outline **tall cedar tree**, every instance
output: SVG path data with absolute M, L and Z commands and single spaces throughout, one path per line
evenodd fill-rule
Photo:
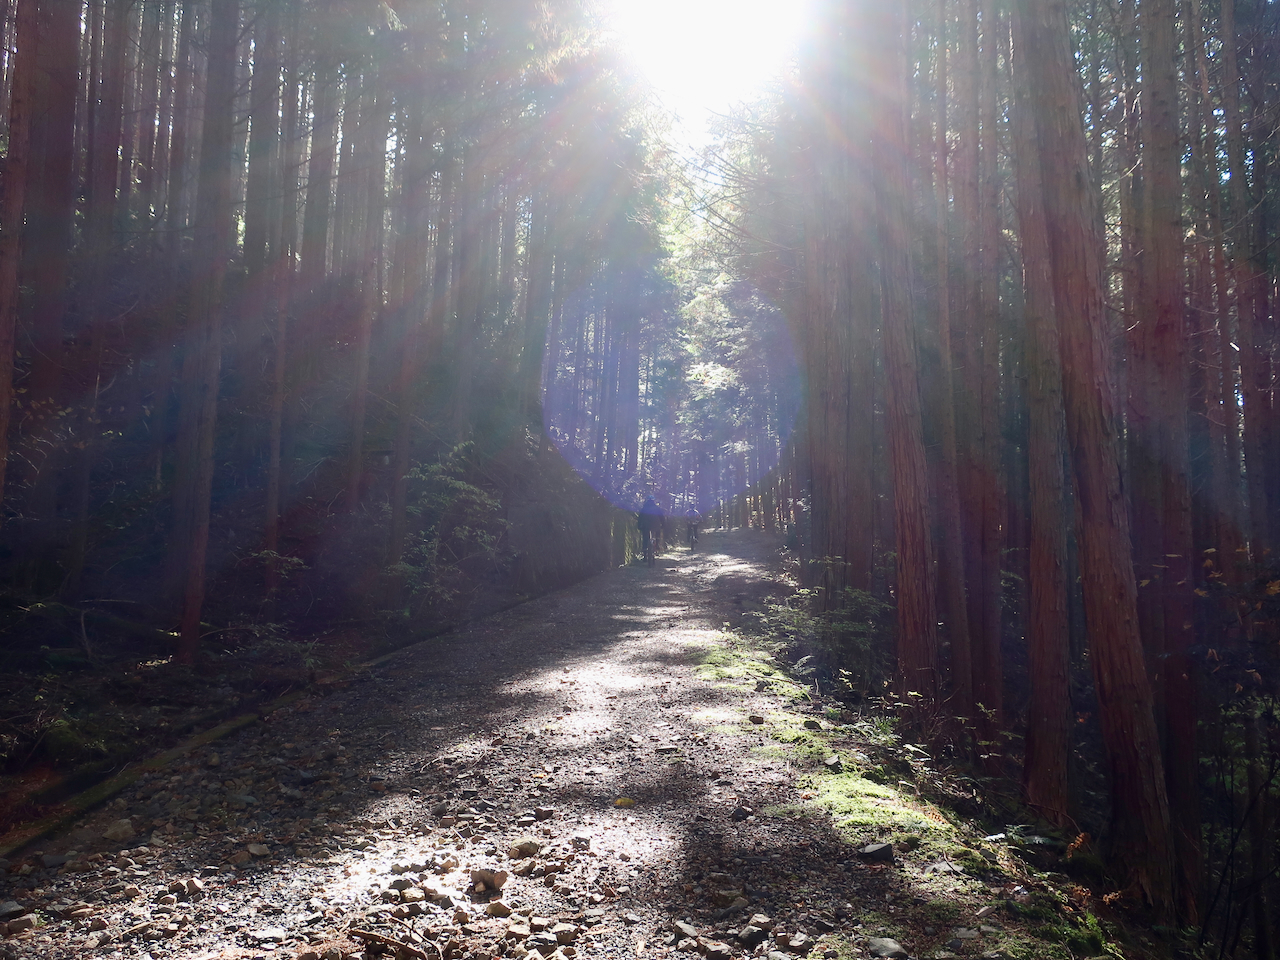
M 1129 524 L 1120 477 L 1118 408 L 1112 381 L 1096 203 L 1082 122 L 1082 94 L 1072 55 L 1066 0 L 1036 4 L 1021 0 L 1026 61 L 1040 65 L 1029 77 L 1044 190 L 1045 216 L 1053 265 L 1054 292 L 1062 354 L 1064 404 L 1078 499 L 1081 574 L 1091 656 L 1111 785 L 1112 840 L 1114 860 L 1159 915 L 1174 916 L 1174 855 L 1160 747 L 1137 621 L 1137 588 L 1130 556 Z

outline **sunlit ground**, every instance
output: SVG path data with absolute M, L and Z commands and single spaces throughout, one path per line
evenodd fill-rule
M 753 99 L 784 70 L 791 58 L 811 8 L 811 0 L 602 0 L 606 18 L 625 49 L 664 105 L 678 116 L 682 133 L 691 145 L 705 142 L 707 122 L 717 114 L 724 114 L 736 102 Z

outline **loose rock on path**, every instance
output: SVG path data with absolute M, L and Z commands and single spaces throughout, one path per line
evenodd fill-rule
M 300 701 L 134 785 L 70 833 L 0 867 L 0 958 L 294 958 L 339 960 L 367 949 L 412 957 L 650 957 L 681 951 L 713 957 L 822 955 L 822 935 L 842 931 L 866 950 L 875 930 L 861 931 L 859 904 L 890 898 L 890 868 L 813 824 L 761 812 L 795 802 L 795 775 L 785 751 L 766 749 L 760 719 L 767 711 L 816 711 L 768 684 L 719 684 L 698 668 L 732 644 L 724 628 L 761 597 L 780 591 L 778 545 L 761 534 L 710 535 L 696 554 L 681 551 L 660 559 L 658 568 L 626 567 L 471 625 L 454 635 L 412 647 L 358 675 L 343 689 Z

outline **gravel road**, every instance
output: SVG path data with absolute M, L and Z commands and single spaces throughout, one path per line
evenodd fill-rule
M 839 933 L 862 941 L 856 902 L 892 896 L 884 864 L 866 863 L 819 821 L 769 813 L 796 803 L 794 759 L 757 726 L 766 711 L 816 712 L 819 708 L 734 666 L 734 636 L 723 629 L 778 586 L 783 562 L 776 541 L 759 533 L 710 534 L 695 554 L 675 549 L 652 570 L 637 565 L 613 571 L 387 658 L 339 688 L 316 693 L 143 779 L 68 834 L 7 863 L 0 883 L 0 957 L 298 958 L 336 960 L 366 951 L 436 958 L 661 956 L 678 950 L 714 958 L 785 953 L 835 956 L 821 937 Z

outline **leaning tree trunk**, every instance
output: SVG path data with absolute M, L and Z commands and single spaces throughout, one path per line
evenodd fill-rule
M 232 170 L 236 81 L 236 53 L 239 18 L 238 0 L 210 0 L 211 12 L 207 44 L 208 58 L 196 212 L 194 224 L 196 268 L 192 279 L 184 365 L 183 405 L 180 414 L 175 500 L 179 489 L 189 514 L 183 526 L 191 532 L 184 556 L 182 615 L 177 659 L 182 663 L 193 663 L 197 651 L 206 585 L 206 556 L 209 539 L 214 447 L 221 354 L 221 333 L 225 276 L 233 242 Z
M 1137 624 L 1136 587 L 1130 555 L 1128 519 L 1120 475 L 1118 410 L 1111 380 L 1101 253 L 1081 112 L 1081 94 L 1072 56 L 1066 0 L 1021 1 L 1028 61 L 1038 65 L 1029 82 L 1037 125 L 1037 141 L 1045 191 L 1045 216 L 1054 268 L 1054 290 L 1062 349 L 1064 402 L 1079 504 L 1080 563 L 1093 669 L 1111 785 L 1111 825 L 1114 862 L 1162 918 L 1174 915 L 1174 858 L 1161 754 Z

